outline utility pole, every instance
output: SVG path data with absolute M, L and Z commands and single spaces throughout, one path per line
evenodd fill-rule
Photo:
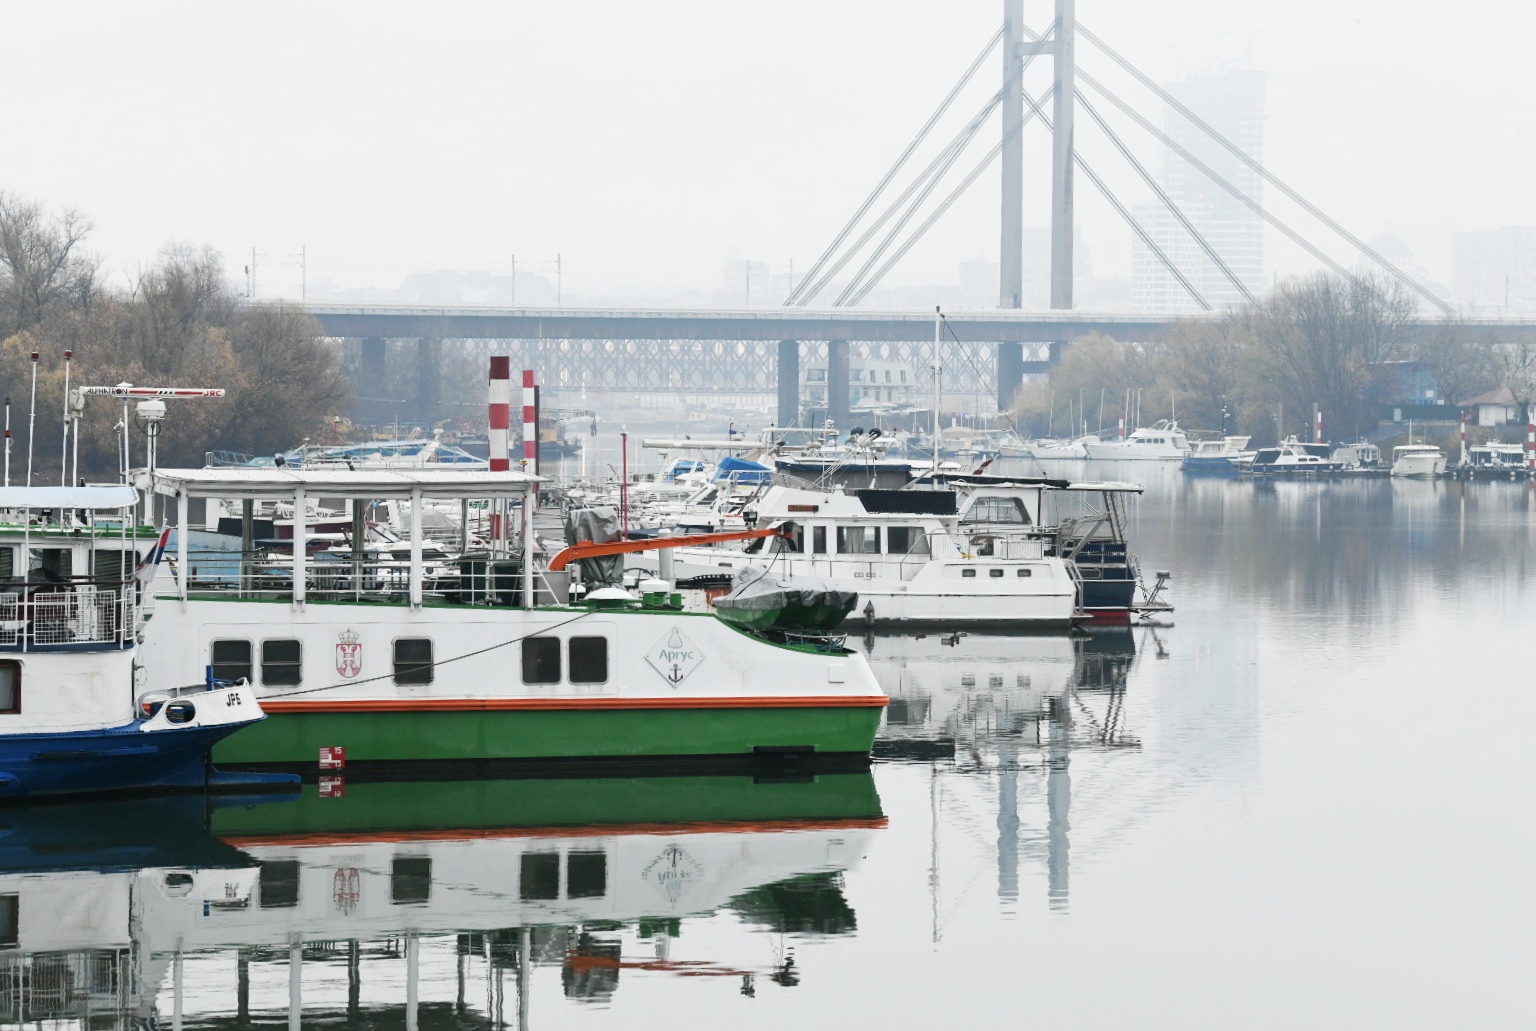
M 1023 115 L 1023 84 L 1018 73 L 1022 63 L 1023 39 L 1023 0 L 1004 0 L 1005 18 L 1004 36 L 1002 44 L 1003 64 L 1002 138 L 1000 284 L 999 308 L 1020 308 L 1022 303 L 1023 151 L 1022 129 Z
M 511 302 L 512 307 L 516 305 L 516 286 L 517 264 L 515 252 L 511 256 Z
M 744 307 L 750 307 L 751 271 L 751 260 L 747 259 L 744 263 L 745 273 L 745 298 Z
M 1051 309 L 1073 309 L 1074 256 L 1073 251 L 1074 221 L 1073 186 L 1075 87 L 1075 0 L 1057 0 L 1053 47 L 1054 71 L 1051 254 Z
M 557 307 L 563 306 L 563 259 L 561 254 L 557 252 L 556 268 L 557 274 Z

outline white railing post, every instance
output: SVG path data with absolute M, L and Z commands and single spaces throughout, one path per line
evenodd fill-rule
M 424 575 L 422 545 L 422 491 L 420 487 L 411 489 L 409 595 L 410 605 L 414 608 L 419 608 L 423 601 L 423 583 Z
M 178 515 L 177 538 L 177 576 L 180 600 L 184 603 L 188 600 L 189 580 L 188 553 L 189 495 L 185 488 L 177 491 Z
M 300 605 L 306 601 L 307 557 L 307 504 L 306 491 L 302 486 L 295 490 L 294 501 L 293 538 L 293 602 Z

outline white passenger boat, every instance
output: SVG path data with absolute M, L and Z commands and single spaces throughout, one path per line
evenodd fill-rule
M 782 753 L 866 756 L 885 698 L 861 657 L 834 639 L 790 643 L 742 631 L 715 618 L 686 613 L 666 583 L 644 585 L 640 597 L 616 588 L 593 591 L 577 604 L 567 604 L 565 576 L 537 569 L 528 544 L 456 559 L 457 576 L 428 582 L 419 514 L 429 500 L 485 499 L 495 505 L 521 504 L 534 480 L 516 471 L 244 469 L 159 470 L 147 480 L 159 494 L 174 499 L 178 525 L 175 591 L 161 598 L 145 636 L 142 664 L 152 684 L 200 684 L 209 665 L 219 680 L 250 680 L 270 719 L 219 744 L 214 759 L 227 764 L 315 766 L 320 749 L 342 749 L 347 761 L 528 762 L 711 756 L 744 759 Z M 192 500 L 206 498 L 287 500 L 295 514 L 287 577 L 245 567 L 235 579 L 203 582 L 188 544 Z M 308 552 L 305 500 L 313 495 L 351 509 L 355 526 L 376 502 L 404 501 L 413 513 L 404 581 L 377 575 L 364 548 L 322 568 Z
M 1130 436 L 1123 440 L 1092 442 L 1084 445 L 1088 458 L 1095 460 L 1117 460 L 1179 461 L 1190 451 L 1190 445 L 1187 437 L 1174 420 L 1161 420 L 1149 428 L 1138 428 Z
M 727 546 L 677 548 L 673 558 L 678 578 L 729 577 L 744 566 L 769 566 L 776 574 L 824 581 L 859 594 L 859 602 L 843 626 L 1060 627 L 1069 626 L 1078 613 L 1079 590 L 1075 567 L 1065 559 L 1047 555 L 1045 542 L 1025 525 L 979 529 L 963 521 L 956 490 L 855 490 L 841 494 L 774 486 L 751 507 L 748 521 L 784 534 L 741 549 Z
M 1421 478 L 1433 478 L 1444 474 L 1446 469 L 1446 458 L 1442 449 L 1437 446 L 1425 444 L 1408 444 L 1394 447 L 1390 475 L 1394 477 Z

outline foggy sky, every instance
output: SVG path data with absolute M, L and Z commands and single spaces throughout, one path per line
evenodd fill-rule
M 111 271 L 131 270 L 171 239 L 218 246 L 237 278 L 253 244 L 263 254 L 262 293 L 298 293 L 298 266 L 285 257 L 307 247 L 310 274 L 350 286 L 393 287 L 406 272 L 451 267 L 505 272 L 514 253 L 535 272 L 564 255 L 566 300 L 717 284 L 728 253 L 799 272 L 809 266 L 1002 20 L 1000 0 L 955 3 L 780 1 L 753 5 L 693 2 L 204 4 L 39 3 L 5 7 L 8 101 L 0 189 L 84 209 L 98 225 L 92 242 Z M 1365 240 L 1392 231 L 1438 279 L 1448 280 L 1451 231 L 1534 223 L 1531 58 L 1521 53 L 1533 18 L 1524 5 L 1473 0 L 1453 6 L 1391 2 L 1078 0 L 1078 17 L 1160 82 L 1235 65 L 1268 72 L 1266 164 Z M 997 181 L 995 167 L 894 272 L 900 282 L 954 281 L 960 260 L 997 257 Z M 1099 275 L 1129 275 L 1130 233 L 1080 179 L 1079 217 Z M 1026 221 L 1046 222 L 1048 142 L 1034 129 L 1026 137 Z M 1079 144 L 1130 204 L 1147 196 L 1080 115 Z M 1314 264 L 1269 233 L 1267 267 L 1282 275 Z M 960 106 L 967 119 L 1001 75 L 995 57 Z M 1309 223 L 1297 223 L 1347 265 L 1359 256 Z M 1080 40 L 1080 66 L 1118 84 L 1102 57 Z M 1160 150 L 1147 136 L 1122 130 L 1155 172 Z M 1026 0 L 1026 22 L 1045 29 L 1052 7 Z M 1162 106 L 1141 91 L 1124 91 L 1158 123 Z

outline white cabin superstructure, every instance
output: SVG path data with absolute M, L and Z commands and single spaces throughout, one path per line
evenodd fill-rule
M 729 574 L 747 566 L 767 566 L 778 575 L 826 580 L 859 594 L 859 603 L 844 626 L 1061 627 L 1070 625 L 1078 610 L 1079 590 L 1072 563 L 1047 555 L 1045 542 L 1030 530 L 1034 517 L 1023 510 L 1015 530 L 997 526 L 973 534 L 962 521 L 954 490 L 858 490 L 839 494 L 777 486 L 766 491 L 749 512 L 758 527 L 779 527 L 787 536 L 743 549 L 723 547 L 685 547 L 676 549 L 675 568 L 679 578 Z M 996 503 L 1014 505 L 1009 497 Z

